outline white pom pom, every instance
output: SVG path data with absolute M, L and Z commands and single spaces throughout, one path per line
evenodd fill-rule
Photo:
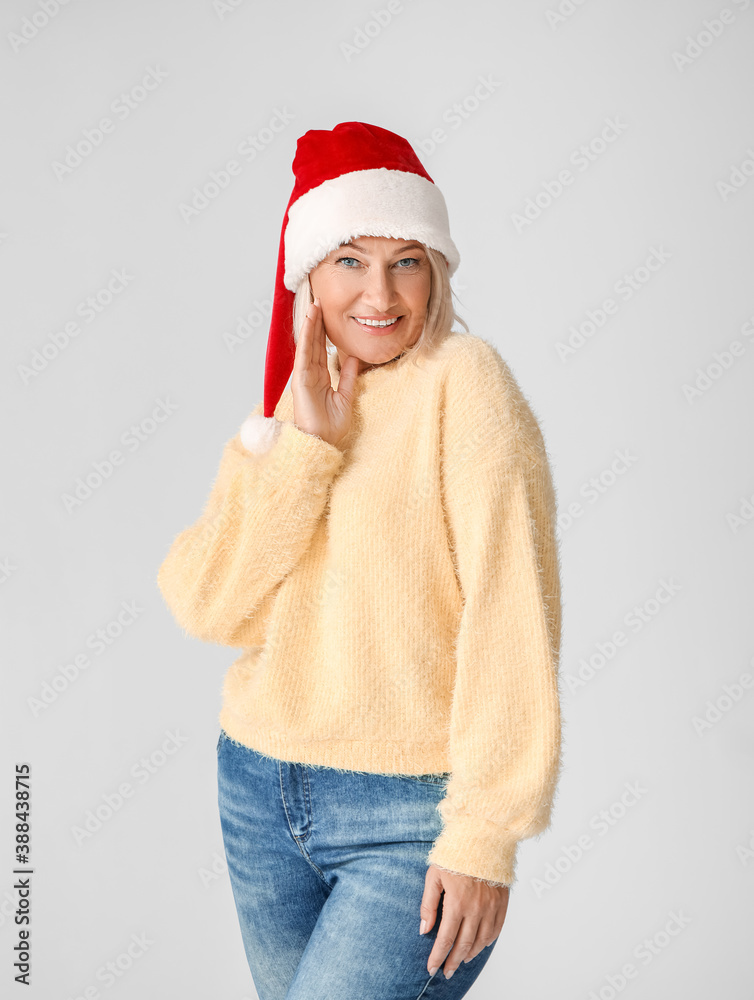
M 245 449 L 251 453 L 262 454 L 270 450 L 275 443 L 282 427 L 282 423 L 274 417 L 265 417 L 260 414 L 252 414 L 243 423 L 240 430 L 240 439 Z

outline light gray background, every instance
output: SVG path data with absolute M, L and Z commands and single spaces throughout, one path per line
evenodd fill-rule
M 4 517 L 0 546 L 4 663 L 0 992 L 47 1000 L 85 996 L 227 998 L 254 998 L 224 863 L 216 804 L 215 757 L 222 678 L 237 652 L 183 637 L 162 601 L 154 579 L 172 539 L 201 513 L 225 443 L 261 397 L 267 327 L 254 312 L 269 307 L 296 139 L 306 131 L 358 119 L 392 129 L 413 142 L 446 198 L 462 263 L 453 284 L 471 331 L 497 345 L 532 402 L 548 442 L 562 515 L 579 503 L 581 515 L 563 523 L 565 768 L 551 830 L 520 848 L 519 874 L 502 937 L 473 994 L 488 998 L 750 997 L 754 823 L 752 795 L 752 687 L 726 703 L 725 687 L 754 672 L 751 631 L 752 454 L 754 121 L 751 102 L 754 5 L 730 2 L 731 19 L 692 42 L 724 8 L 714 2 L 603 2 L 553 3 L 403 0 L 382 28 L 373 19 L 386 3 L 275 4 L 236 0 L 224 12 L 209 0 L 69 1 L 44 23 L 40 2 L 2 4 L 3 179 L 0 254 L 3 285 Z M 30 761 L 33 772 L 33 986 L 13 984 L 13 764 Z M 241 164 L 239 175 L 187 223 L 180 207 L 233 157 Z M 68 512 L 63 497 L 115 448 L 124 460 L 78 508 Z M 116 127 L 76 168 L 58 177 L 53 164 L 108 115 Z M 619 306 L 564 362 L 556 348 L 610 296 Z M 521 232 L 513 219 L 566 168 L 574 180 Z M 133 793 L 94 834 L 77 843 L 74 831 L 127 781 Z M 107 286 L 113 268 L 132 277 L 91 323 L 76 313 L 80 303 Z M 141 612 L 103 652 L 92 652 L 87 638 L 116 619 L 125 601 Z M 125 952 L 135 933 L 152 943 L 110 987 L 97 972 Z M 79 318 L 80 332 L 33 376 L 23 372 L 67 322 Z M 584 171 L 571 159 L 574 149 L 597 140 L 608 118 L 622 129 Z M 617 630 L 627 638 L 579 688 L 570 682 Z M 742 346 L 692 400 L 683 391 L 735 340 Z M 250 336 L 232 351 L 224 336 L 250 314 Z M 145 99 L 124 119 L 111 106 L 133 89 Z M 61 670 L 88 650 L 91 664 L 68 683 Z M 121 436 L 144 421 L 144 440 L 131 451 Z M 147 421 L 161 399 L 176 408 L 161 424 Z M 615 285 L 635 272 L 638 291 L 622 300 Z M 695 724 L 720 698 L 723 710 L 702 732 Z M 263 147 L 252 161 L 237 152 L 249 135 Z M 170 757 L 159 754 L 169 732 L 186 739 Z M 42 711 L 31 707 L 53 681 L 60 689 Z M 264 132 L 277 109 L 291 119 L 279 132 Z M 154 773 L 141 780 L 138 761 L 154 755 Z M 151 92 L 137 89 L 150 70 L 160 82 Z M 482 78 L 489 81 L 486 100 L 470 100 Z M 654 247 L 663 265 L 641 272 Z M 646 622 L 632 629 L 634 607 L 645 608 Z M 676 593 L 652 604 L 664 580 Z M 426 142 L 439 127 L 446 139 L 433 150 Z M 639 796 L 620 805 L 628 784 Z M 468 117 L 451 121 L 457 102 Z

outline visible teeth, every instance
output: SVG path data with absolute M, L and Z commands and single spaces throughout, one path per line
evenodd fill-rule
M 382 321 L 378 321 L 363 319 L 356 317 L 357 321 L 365 325 L 372 326 L 381 327 L 385 327 L 393 324 L 401 317 L 396 317 L 389 320 Z

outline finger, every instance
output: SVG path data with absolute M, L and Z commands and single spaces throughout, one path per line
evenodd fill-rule
M 471 955 L 478 935 L 478 918 L 465 917 L 461 922 L 460 927 L 455 937 L 453 946 L 444 963 L 443 970 L 446 979 L 450 978 L 464 959 Z
M 466 963 L 471 961 L 487 947 L 495 941 L 499 935 L 501 928 L 496 931 L 496 927 L 497 921 L 491 917 L 484 917 L 479 923 L 475 939 L 462 961 Z M 450 959 L 454 958 L 451 954 Z
M 320 301 L 317 297 L 307 308 L 306 316 L 299 335 L 299 339 L 302 343 L 301 357 L 297 374 L 310 373 L 313 378 L 319 378 L 323 373 L 328 371 L 325 334 Z
M 430 975 L 434 975 L 446 959 L 454 945 L 462 923 L 462 918 L 450 912 L 447 908 L 447 894 L 446 894 L 442 917 L 435 942 L 428 961 L 427 966 Z
M 293 372 L 298 376 L 309 370 L 311 364 L 313 347 L 313 316 L 316 311 L 311 303 L 307 309 L 298 337 L 295 351 Z
M 320 299 L 316 296 L 313 303 L 315 310 L 313 317 L 313 338 L 314 342 L 313 355 L 317 365 L 327 367 L 327 358 L 326 337 Z
M 435 923 L 439 903 L 442 891 L 442 885 L 429 869 L 425 881 L 425 887 L 420 908 L 420 918 L 424 922 L 422 930 L 420 925 L 420 933 L 427 933 L 431 930 Z M 341 382 L 345 376 L 344 371 L 341 375 Z M 338 393 L 342 390 L 339 382 Z M 350 357 L 345 364 L 350 363 Z M 358 370 L 358 361 L 355 366 Z
M 341 367 L 338 385 L 337 394 L 345 398 L 347 402 L 351 402 L 354 396 L 356 381 L 359 370 L 359 359 L 354 356 L 348 356 Z M 438 901 L 439 899 L 440 889 L 438 889 Z
M 468 963 L 487 947 L 495 943 L 500 935 L 505 922 L 509 900 L 508 893 L 502 900 L 500 906 L 493 915 L 485 914 L 480 922 L 475 942 L 469 955 L 463 961 Z

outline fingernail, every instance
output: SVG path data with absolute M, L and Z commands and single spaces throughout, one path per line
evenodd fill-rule
M 456 970 L 452 970 L 449 972 L 445 971 L 445 976 L 446 980 L 449 980 L 452 976 Z
M 426 931 L 427 927 L 427 923 L 426 920 L 422 920 L 420 926 L 420 935 L 423 935 Z
M 434 976 L 438 971 L 439 967 L 431 967 L 429 971 L 430 976 Z

